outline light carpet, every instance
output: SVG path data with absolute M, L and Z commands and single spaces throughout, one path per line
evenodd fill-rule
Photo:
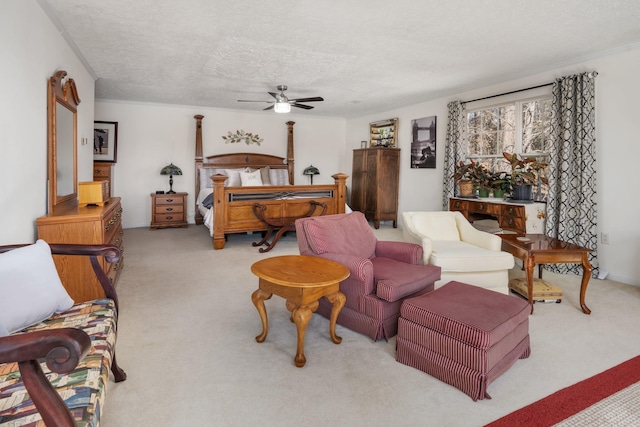
M 563 288 L 564 298 L 562 304 L 535 304 L 535 313 L 530 317 L 531 357 L 518 361 L 488 388 L 493 399 L 473 402 L 468 396 L 426 374 L 395 361 L 395 338 L 377 342 L 338 325 L 337 332 L 344 340 L 338 346 L 330 341 L 327 318 L 313 314 L 305 336 L 306 367 L 293 366 L 297 334 L 283 300 L 276 296 L 265 302 L 269 318 L 269 334 L 264 344 L 254 341 L 261 330 L 260 318 L 250 299 L 258 280 L 250 271 L 251 264 L 266 257 L 298 253 L 294 232 L 284 237 L 272 251 L 261 255 L 251 244 L 259 235 L 231 235 L 224 249 L 214 251 L 206 228 L 193 225 L 186 229 L 151 230 L 140 228 L 124 230 L 125 264 L 118 285 L 121 306 L 117 346 L 119 363 L 127 372 L 128 380 L 117 385 L 110 381 L 101 426 L 328 426 L 482 426 L 550 394 L 640 354 L 640 288 L 592 278 L 585 299 L 593 314 L 585 316 L 578 307 L 580 277 L 545 273 L 545 279 Z M 375 232 L 380 240 L 402 240 L 401 230 L 385 225 Z M 523 274 L 518 267 L 510 273 L 515 277 Z

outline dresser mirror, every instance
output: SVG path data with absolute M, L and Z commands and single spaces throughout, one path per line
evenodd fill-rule
M 65 79 L 67 72 L 62 70 L 57 72 L 49 79 L 48 90 L 48 206 L 50 213 L 62 205 L 73 205 L 77 203 L 77 107 L 80 102 L 74 80 L 70 78 Z

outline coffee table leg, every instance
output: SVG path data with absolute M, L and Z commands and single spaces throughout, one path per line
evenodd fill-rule
M 336 344 L 341 344 L 342 338 L 336 335 L 335 330 L 337 318 L 346 301 L 346 296 L 341 292 L 339 291 L 335 293 L 325 297 L 333 304 L 330 319 L 330 334 L 332 341 Z
M 526 272 L 528 292 L 528 300 L 531 307 L 531 313 L 532 315 L 534 310 L 533 299 L 533 273 L 535 265 L 535 258 L 529 254 L 525 259 L 524 264 Z
M 296 367 L 304 367 L 306 360 L 304 353 L 304 339 L 307 327 L 313 312 L 318 308 L 318 301 L 305 305 L 297 306 L 294 308 L 295 304 L 291 303 L 288 300 L 286 305 L 289 310 L 292 310 L 292 317 L 295 323 L 297 331 L 297 348 L 294 360 Z
M 590 314 L 591 310 L 586 306 L 585 301 L 586 292 L 588 283 L 590 279 L 592 271 L 592 267 L 588 259 L 588 253 L 583 253 L 582 260 L 583 275 L 581 283 L 580 294 L 580 305 L 582 309 L 585 314 Z
M 271 298 L 272 294 L 261 289 L 257 289 L 252 295 L 252 301 L 258 311 L 261 319 L 262 325 L 262 333 L 255 338 L 257 342 L 261 343 L 265 340 L 268 333 L 268 321 L 264 301 Z

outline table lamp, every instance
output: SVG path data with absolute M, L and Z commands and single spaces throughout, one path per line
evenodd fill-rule
M 313 176 L 316 175 L 320 174 L 320 173 L 318 169 L 312 165 L 310 165 L 310 166 L 305 169 L 304 169 L 303 173 L 304 175 L 308 175 L 310 178 L 310 182 L 312 186 L 313 184 Z
M 161 172 L 161 175 L 169 175 L 170 177 L 169 181 L 170 185 L 170 189 L 167 194 L 175 194 L 175 191 L 172 190 L 173 179 L 173 175 L 182 175 L 182 170 L 178 167 L 174 165 L 172 163 L 162 168 Z

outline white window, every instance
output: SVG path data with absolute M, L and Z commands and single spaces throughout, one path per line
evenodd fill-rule
M 549 155 L 550 143 L 551 96 L 539 98 L 513 101 L 487 107 L 469 109 L 467 113 L 467 156 L 483 164 L 495 171 L 507 170 L 507 163 L 503 159 L 502 152 L 517 153 L 521 155 L 538 157 L 542 162 Z

